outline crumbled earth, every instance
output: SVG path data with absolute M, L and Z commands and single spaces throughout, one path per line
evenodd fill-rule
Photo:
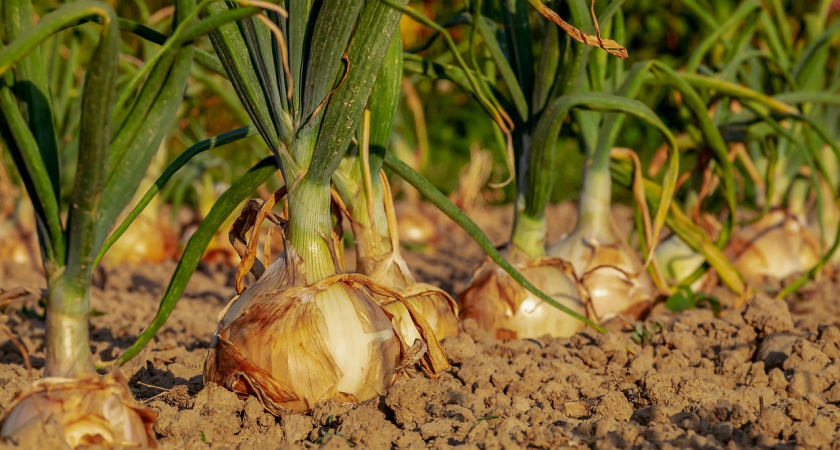
M 442 343 L 454 367 L 436 380 L 421 376 L 400 380 L 384 394 L 354 406 L 331 401 L 317 404 L 310 414 L 269 415 L 255 398 L 242 399 L 220 386 L 203 386 L 201 371 L 218 314 L 233 294 L 231 268 L 203 266 L 193 277 L 187 290 L 165 327 L 141 354 L 122 368 L 137 399 L 159 415 L 155 428 L 161 449 L 233 448 L 294 448 L 320 446 L 327 448 L 444 448 L 454 446 L 469 448 L 741 448 L 840 448 L 840 301 L 837 296 L 839 279 L 828 275 L 784 301 L 759 293 L 738 310 L 726 310 L 720 318 L 703 308 L 674 315 L 659 304 L 642 324 L 611 322 L 609 334 L 586 331 L 571 337 L 498 341 L 470 320 L 463 322 L 461 334 Z M 106 268 L 98 274 L 91 305 L 101 313 L 91 320 L 93 354 L 105 367 L 130 345 L 154 315 L 175 263 L 158 266 Z M 28 374 L 20 349 L 0 329 L 0 415 L 15 393 L 43 371 L 44 324 L 35 298 L 8 307 L 0 320 L 26 349 L 34 372 Z M 407 252 L 407 260 L 420 279 L 456 292 L 463 288 L 482 254 L 461 234 L 442 224 L 441 240 L 424 252 Z M 42 277 L 33 269 L 0 265 L 0 288 L 43 287 Z M 504 241 L 509 210 L 474 214 L 498 244 Z M 553 207 L 553 237 L 569 229 L 571 205 Z M 628 211 L 618 211 L 620 222 Z

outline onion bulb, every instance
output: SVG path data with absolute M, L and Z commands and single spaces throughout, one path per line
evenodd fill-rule
M 821 260 L 819 240 L 811 233 L 803 217 L 781 209 L 776 209 L 769 212 L 757 221 L 742 228 L 733 235 L 728 251 L 734 258 L 735 266 L 742 275 L 750 281 L 766 277 L 781 279 L 806 272 L 815 266 Z
M 387 226 L 386 233 L 378 234 L 375 227 L 351 219 L 351 225 L 356 237 L 357 271 L 369 277 L 375 282 L 398 292 L 429 324 L 438 340 L 457 335 L 459 329 L 458 308 L 453 298 L 446 292 L 434 286 L 424 283 L 418 283 L 409 268 L 400 251 L 400 223 L 396 216 L 389 183 L 383 171 L 379 173 L 382 186 L 382 208 Z M 420 337 L 416 326 L 403 302 L 394 297 L 377 297 L 383 308 L 393 316 L 393 321 L 398 334 L 403 341 L 410 344 Z
M 581 232 L 577 230 L 563 238 L 549 249 L 549 255 L 560 258 L 570 263 L 588 293 L 594 315 L 600 320 L 606 320 L 619 314 L 628 314 L 637 318 L 651 306 L 655 294 L 652 281 L 643 268 L 642 262 L 636 253 L 617 239 L 611 231 L 607 232 L 601 231 L 596 238 L 588 238 Z
M 461 319 L 472 318 L 483 328 L 493 333 L 497 339 L 513 339 L 536 338 L 546 335 L 558 337 L 568 337 L 582 329 L 583 323 L 540 299 L 523 287 L 492 261 L 487 260 L 476 272 L 469 286 L 460 298 L 462 308 Z M 529 281 L 541 291 L 558 302 L 585 316 L 585 306 L 570 268 L 561 260 L 553 258 L 540 258 L 535 260 L 511 261 L 516 269 Z
M 78 379 L 58 378 L 53 377 L 40 379 L 15 397 L 0 425 L 0 437 L 11 439 L 23 445 L 31 439 L 35 443 L 39 442 L 38 437 L 47 431 L 55 430 L 68 446 L 73 449 L 84 446 L 156 448 L 157 444 L 152 427 L 156 419 L 155 412 L 137 406 L 123 376 L 117 370 L 99 379 L 94 377 Z
M 401 241 L 411 245 L 426 245 L 431 243 L 437 239 L 438 230 L 436 225 L 433 220 L 416 209 L 416 207 L 404 207 L 398 208 L 396 213 L 397 217 L 398 231 Z
M 241 395 L 255 395 L 270 412 L 278 416 L 284 409 L 305 412 L 317 402 L 333 399 L 346 402 L 363 401 L 383 392 L 402 374 L 405 367 L 417 361 L 406 361 L 411 343 L 402 343 L 389 316 L 373 297 L 397 295 L 366 277 L 356 274 L 337 274 L 307 286 L 303 277 L 304 263 L 287 241 L 286 252 L 250 287 L 232 301 L 221 315 L 204 370 L 204 380 L 220 384 Z M 418 327 L 428 349 L 420 363 L 434 375 L 448 367 L 445 357 L 425 321 L 409 306 Z
M 34 210 L 30 202 L 25 200 L 18 202 L 17 210 L 12 216 L 0 221 L 0 260 L 14 263 L 18 265 L 36 268 L 41 267 L 41 262 L 37 237 Z
M 177 248 L 177 240 L 168 221 L 158 218 L 152 218 L 140 215 L 136 218 L 125 232 L 108 250 L 102 259 L 104 263 L 112 266 L 118 264 L 159 263 L 174 256 Z

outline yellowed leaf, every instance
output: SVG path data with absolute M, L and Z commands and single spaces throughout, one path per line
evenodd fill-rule
M 529 4 L 547 19 L 555 23 L 571 37 L 580 42 L 592 46 L 599 47 L 611 54 L 623 60 L 628 57 L 627 49 L 617 42 L 613 40 L 601 38 L 598 23 L 593 11 L 592 16 L 596 30 L 596 36 L 582 31 L 565 21 L 555 12 L 549 8 L 539 0 L 528 0 Z

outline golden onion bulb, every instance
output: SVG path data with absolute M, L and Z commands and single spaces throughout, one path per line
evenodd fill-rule
M 257 282 L 232 301 L 221 315 L 218 329 L 214 337 L 204 369 L 205 380 L 220 384 L 239 394 L 257 396 L 269 412 L 278 415 L 285 409 L 306 412 L 317 402 L 333 399 L 348 402 L 363 401 L 385 391 L 411 362 L 404 361 L 408 346 L 401 342 L 388 315 L 374 299 L 374 295 L 387 295 L 389 291 L 366 277 L 356 274 L 335 275 L 306 286 L 301 271 L 303 264 L 296 255 L 293 262 L 286 259 L 287 254 L 297 255 L 287 243 L 288 252 L 270 266 Z M 434 359 L 431 364 L 434 373 L 444 369 L 447 364 L 437 342 L 424 339 L 430 349 L 424 358 Z
M 809 230 L 804 218 L 781 209 L 777 209 L 769 212 L 757 221 L 742 228 L 733 235 L 728 250 L 734 258 L 735 267 L 745 278 L 753 280 L 765 277 L 780 279 L 806 272 L 815 266 L 821 258 L 819 241 Z
M 175 236 L 170 227 L 164 220 L 157 220 L 139 215 L 121 237 L 108 250 L 102 260 L 105 264 L 112 265 L 122 264 L 159 263 L 174 256 L 177 245 Z
M 432 243 L 437 237 L 438 230 L 434 221 L 417 209 L 404 207 L 398 209 L 396 213 L 397 217 L 398 231 L 401 241 L 411 245 L 424 245 Z
M 33 205 L 27 199 L 19 202 L 15 214 L 0 221 L 0 260 L 35 268 L 41 266 L 41 261 L 37 236 Z
M 583 233 L 576 231 L 564 237 L 549 249 L 549 255 L 568 261 L 574 268 L 574 272 L 580 279 L 588 294 L 594 316 L 603 321 L 620 314 L 628 314 L 637 318 L 651 306 L 655 295 L 653 283 L 648 273 L 644 271 L 642 261 L 636 253 L 613 236 L 602 234 L 600 239 L 583 237 Z
M 71 448 L 98 446 L 111 448 L 138 447 L 155 449 L 157 445 L 152 427 L 156 419 L 155 412 L 137 406 L 124 378 L 117 370 L 99 379 L 95 376 L 81 379 L 45 378 L 34 382 L 31 387 L 15 397 L 0 425 L 0 437 L 9 438 L 25 446 L 27 442 L 39 443 L 38 436 L 46 430 L 57 430 L 59 437 Z
M 400 291 L 400 295 L 428 322 L 436 337 L 440 340 L 444 338 L 457 335 L 459 331 L 458 308 L 456 302 L 444 291 L 431 285 L 423 283 L 414 283 Z M 398 334 L 404 343 L 410 345 L 417 339 L 422 339 L 418 330 L 409 314 L 408 310 L 402 302 L 395 298 L 390 298 L 382 302 L 382 307 L 393 316 L 392 321 Z
M 546 335 L 558 337 L 568 337 L 582 329 L 583 323 L 540 299 L 523 287 L 493 262 L 488 260 L 477 271 L 468 287 L 460 298 L 462 310 L 461 319 L 473 318 L 483 328 L 493 333 L 497 339 L 537 338 Z M 558 302 L 585 316 L 585 307 L 573 277 L 568 274 L 561 259 L 543 258 L 525 262 L 514 262 L 515 268 L 529 281 L 540 290 Z
M 0 260 L 9 262 L 13 262 L 18 265 L 26 265 L 37 266 L 40 261 L 40 255 L 32 248 L 37 248 L 37 242 L 33 246 L 31 240 L 11 221 L 0 223 Z

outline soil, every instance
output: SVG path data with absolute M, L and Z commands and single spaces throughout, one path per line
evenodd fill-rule
M 498 341 L 468 320 L 462 323 L 462 333 L 442 343 L 454 367 L 437 380 L 419 376 L 397 382 L 387 393 L 359 404 L 320 403 L 308 414 L 269 415 L 255 398 L 242 399 L 221 387 L 203 385 L 201 372 L 218 314 L 234 293 L 232 268 L 205 265 L 194 275 L 187 290 L 164 328 L 143 352 L 122 369 L 137 400 L 158 413 L 156 431 L 161 449 L 345 447 L 376 448 L 524 448 L 636 448 L 840 448 L 840 302 L 837 278 L 826 276 L 785 301 L 758 294 L 740 310 L 728 310 L 719 318 L 704 308 L 673 314 L 659 304 L 642 324 L 611 323 L 609 334 L 585 331 L 572 337 Z M 91 306 L 100 313 L 91 319 L 92 348 L 96 359 L 107 365 L 129 346 L 153 316 L 175 263 L 158 265 L 106 267 L 97 274 Z M 44 326 L 35 297 L 6 310 L 3 322 L 28 351 L 33 371 L 28 373 L 20 350 L 0 331 L 0 416 L 17 392 L 42 373 Z M 452 226 L 442 224 L 438 240 L 423 251 L 406 251 L 405 257 L 419 279 L 456 293 L 462 291 L 482 257 L 480 249 Z M 510 227 L 510 208 L 477 211 L 471 214 L 496 243 L 502 244 Z M 0 264 L 0 288 L 44 287 L 43 278 L 36 269 Z M 574 224 L 574 206 L 563 203 L 549 210 L 552 240 Z M 615 211 L 617 223 L 630 223 L 631 211 L 619 208 Z

